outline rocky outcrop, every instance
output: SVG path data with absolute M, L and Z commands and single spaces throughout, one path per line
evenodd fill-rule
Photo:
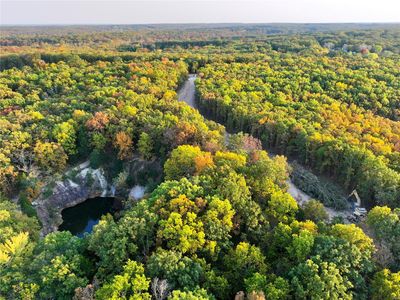
M 73 178 L 69 178 L 62 181 L 56 181 L 51 191 L 51 195 L 46 197 L 42 194 L 37 200 L 32 203 L 36 209 L 39 218 L 42 224 L 42 235 L 45 235 L 53 231 L 56 231 L 58 227 L 62 222 L 61 211 L 66 208 L 74 206 L 85 201 L 90 198 L 99 197 L 110 197 L 114 196 L 115 190 L 112 185 L 108 183 L 103 171 L 101 168 L 97 169 L 93 169 L 89 167 L 89 163 L 85 162 L 67 173 L 67 177 L 72 177 L 72 174 L 76 174 Z
M 108 180 L 105 172 L 102 168 L 94 169 L 90 167 L 88 161 L 81 164 L 71 169 L 63 175 L 65 179 L 55 182 L 50 189 L 48 187 L 44 189 L 39 197 L 32 203 L 42 224 L 42 228 L 41 235 L 44 236 L 51 232 L 56 231 L 63 221 L 61 213 L 63 209 L 74 206 L 83 202 L 90 198 L 101 197 L 111 197 L 128 198 L 134 201 L 138 200 L 143 197 L 145 190 L 144 184 L 150 177 L 153 182 L 159 182 L 162 175 L 162 168 L 159 160 L 146 161 L 136 156 L 132 161 L 125 164 L 124 169 L 131 179 L 130 184 L 118 188 L 112 184 L 112 180 Z

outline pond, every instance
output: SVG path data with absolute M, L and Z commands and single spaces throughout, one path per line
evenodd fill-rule
M 62 212 L 63 223 L 60 225 L 59 230 L 62 231 L 70 231 L 74 235 L 79 237 L 83 237 L 85 233 L 90 233 L 95 225 L 99 222 L 102 216 L 108 213 L 112 213 L 116 211 L 119 205 L 119 201 L 114 198 L 100 197 L 89 199 L 84 202 L 72 207 L 64 209 Z

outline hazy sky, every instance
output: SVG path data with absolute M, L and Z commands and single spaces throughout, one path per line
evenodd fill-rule
M 129 24 L 152 23 L 222 23 L 234 22 L 257 23 L 282 22 L 400 22 L 400 0 L 264 0 L 250 1 L 206 0 L 192 0 L 180 1 L 162 0 L 154 1 L 150 0 L 144 1 L 130 0 L 120 1 L 92 0 L 87 1 L 73 0 L 68 1 L 56 0 L 48 1 L 24 0 L 0 0 L 0 24 Z

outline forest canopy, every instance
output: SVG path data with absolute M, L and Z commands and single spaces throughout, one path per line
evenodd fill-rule
M 0 299 L 234 299 L 392 299 L 400 299 L 400 30 L 397 24 L 238 25 L 168 25 L 44 27 L 3 27 L 0 32 Z M 61 202 L 76 194 L 59 195 L 60 190 L 70 188 L 88 191 L 99 182 L 85 170 L 110 183 L 120 207 L 111 214 L 103 215 L 93 229 L 79 237 L 58 228 L 61 209 L 72 206 Z M 347 197 L 355 189 L 368 212 L 362 219 L 345 218 L 353 210 Z M 178 92 L 194 81 L 196 109 Z M 132 189 L 139 185 L 145 187 L 146 194 L 140 200 L 130 196 Z M 293 192 L 293 187 L 310 196 L 305 202 Z

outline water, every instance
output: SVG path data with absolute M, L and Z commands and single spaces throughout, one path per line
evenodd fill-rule
M 98 223 L 102 216 L 108 213 L 113 213 L 115 210 L 115 206 L 116 202 L 115 198 L 99 197 L 88 199 L 88 200 L 73 207 L 67 208 L 62 211 L 62 215 L 63 221 L 59 228 L 60 231 L 70 231 L 74 235 L 79 237 L 83 237 L 85 233 L 90 233 L 93 229 L 94 226 Z

